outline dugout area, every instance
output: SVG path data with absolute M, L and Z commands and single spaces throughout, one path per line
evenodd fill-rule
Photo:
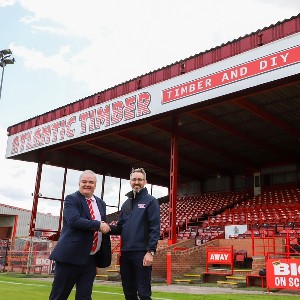
M 280 184 L 299 184 L 300 138 L 300 16 L 298 15 L 248 34 L 234 40 L 153 71 L 90 96 L 9 127 L 6 158 L 34 162 L 38 165 L 37 169 L 29 236 L 35 235 L 35 221 L 38 204 L 45 199 L 49 200 L 46 195 L 40 196 L 40 187 L 44 164 L 65 169 L 61 198 L 50 200 L 63 202 L 68 169 L 79 170 L 91 169 L 102 176 L 102 191 L 104 197 L 105 177 L 127 178 L 132 167 L 143 167 L 147 171 L 148 183 L 168 187 L 169 193 L 161 202 L 168 202 L 168 232 L 166 245 L 175 248 L 179 238 L 177 202 L 185 197 L 199 196 L 208 193 L 235 193 L 246 191 L 252 196 L 260 195 L 264 187 L 270 187 Z M 58 239 L 60 226 L 51 238 Z M 211 221 L 207 213 L 201 221 Z

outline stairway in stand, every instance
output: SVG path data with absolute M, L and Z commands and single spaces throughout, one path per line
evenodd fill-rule
M 217 281 L 218 286 L 223 287 L 229 287 L 233 288 L 240 287 L 246 287 L 246 276 L 238 275 L 229 275 L 231 276 L 226 276 L 226 280 L 222 281 Z
M 101 270 L 96 276 L 96 280 L 114 281 L 119 281 L 120 279 L 120 274 L 119 265 L 115 265 L 105 269 L 98 269 Z
M 173 279 L 174 283 L 186 283 L 193 284 L 200 283 L 202 282 L 202 278 L 201 274 L 185 274 L 182 276 L 184 276 L 183 278 Z
M 225 276 L 225 280 L 217 280 L 217 282 L 218 286 L 223 287 L 229 287 L 233 288 L 242 287 L 246 287 L 247 285 L 247 275 L 253 274 L 251 269 L 236 269 L 233 271 L 233 275 L 229 275 Z
M 219 275 L 212 274 L 209 277 L 209 282 L 213 282 L 218 284 L 218 286 L 225 287 L 229 287 L 233 288 L 240 287 L 246 287 L 247 285 L 247 275 L 251 275 L 252 271 L 251 269 L 237 269 L 239 270 L 234 270 L 234 274 L 233 275 L 229 275 L 223 274 L 225 275 L 217 274 Z M 203 274 L 201 274 L 196 272 L 194 273 L 188 273 L 183 275 L 183 277 L 174 279 L 173 282 L 178 284 L 182 283 L 191 284 L 200 284 L 204 282 L 203 278 Z

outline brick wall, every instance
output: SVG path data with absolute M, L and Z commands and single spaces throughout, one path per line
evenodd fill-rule
M 238 251 L 239 250 L 247 250 L 247 257 L 252 257 L 252 239 L 250 238 L 246 238 L 248 239 L 222 239 L 218 240 L 218 247 L 222 247 L 225 246 L 227 247 L 232 245 L 234 250 Z
M 254 274 L 258 275 L 260 270 L 266 267 L 266 263 L 265 258 L 264 256 L 253 256 L 252 269 L 252 274 Z
M 233 249 L 237 251 L 243 249 L 247 250 L 247 256 L 253 259 L 253 267 L 252 274 L 258 274 L 259 270 L 265 267 L 265 260 L 259 258 L 262 256 L 253 256 L 252 249 L 252 239 L 248 239 L 220 239 L 211 241 L 203 245 L 195 246 L 195 240 L 182 240 L 174 245 L 168 246 L 168 241 L 164 240 L 160 241 L 157 249 L 157 253 L 154 259 L 153 270 L 153 280 L 166 280 L 167 276 L 167 253 L 171 254 L 171 265 L 172 279 L 183 277 L 183 274 L 188 273 L 202 274 L 206 269 L 206 246 L 224 247 L 233 246 Z M 283 238 L 276 240 L 276 251 L 280 252 L 284 252 Z M 257 251 L 263 251 L 263 248 L 258 248 Z M 260 246 L 261 241 L 256 240 Z
M 243 249 L 247 250 L 247 256 L 253 258 L 252 269 L 252 274 L 258 274 L 259 270 L 265 267 L 265 255 L 253 255 L 252 250 L 252 238 L 247 239 L 219 239 L 211 241 L 203 245 L 195 246 L 195 241 L 187 239 L 185 240 L 179 240 L 179 242 L 173 245 L 168 246 L 168 240 L 160 240 L 158 244 L 156 255 L 154 259 L 152 276 L 154 280 L 165 281 L 167 277 L 167 254 L 171 256 L 171 265 L 172 279 L 183 277 L 183 274 L 188 273 L 200 274 L 206 271 L 206 246 L 224 247 L 233 246 L 233 249 L 237 251 Z M 284 239 L 276 239 L 276 244 L 275 251 L 282 253 L 284 252 Z M 262 245 L 266 243 L 261 240 L 255 240 L 256 252 L 263 251 Z M 110 268 L 114 268 L 118 262 L 118 258 L 117 254 L 114 254 L 112 264 Z M 119 241 L 112 241 L 112 248 L 118 249 Z M 101 274 L 104 270 L 99 270 Z M 272 248 L 270 243 L 270 249 Z
M 161 280 L 165 280 L 167 277 L 167 255 L 171 255 L 171 261 L 172 279 L 180 277 L 185 273 L 189 273 L 194 271 L 198 273 L 198 274 L 205 271 L 206 251 L 206 245 L 195 246 L 195 240 L 184 240 L 174 245 L 163 247 L 158 247 L 157 253 L 154 260 L 153 269 L 153 279 Z M 208 244 L 211 245 L 217 244 L 217 241 L 213 241 Z

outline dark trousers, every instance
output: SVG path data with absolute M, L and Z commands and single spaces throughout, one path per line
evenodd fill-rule
M 69 264 L 61 262 L 56 262 L 54 274 L 54 280 L 52 286 L 52 290 L 49 299 L 52 300 L 67 300 L 74 286 L 76 285 L 76 293 L 75 300 L 91 300 L 92 291 L 93 283 L 95 278 L 96 272 L 96 266 L 94 256 L 91 255 L 85 265 L 77 265 Z
M 151 278 L 152 266 L 146 266 L 148 267 L 143 266 L 143 259 L 146 253 L 145 251 L 122 251 L 120 259 L 120 272 L 121 276 L 124 295 L 126 300 L 151 300 Z

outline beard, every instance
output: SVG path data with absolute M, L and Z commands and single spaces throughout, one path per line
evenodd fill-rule
M 137 186 L 137 185 L 132 188 L 132 190 L 135 198 L 135 196 L 138 192 L 139 193 L 142 188 L 141 186 Z

